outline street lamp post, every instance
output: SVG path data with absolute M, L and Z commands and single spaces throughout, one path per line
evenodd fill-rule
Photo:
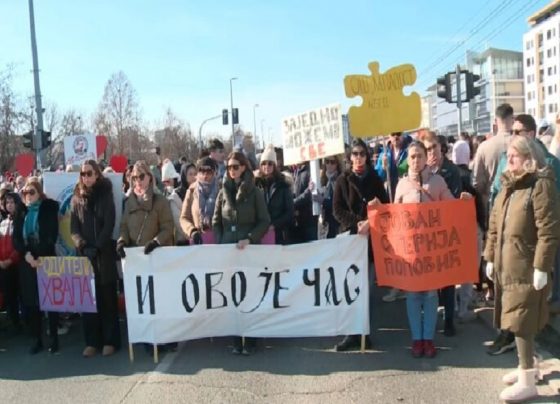
M 265 119 L 261 119 L 261 123 L 260 121 L 261 127 L 261 132 L 262 144 L 263 150 L 265 147 L 265 138 L 264 125 Z
M 235 80 L 237 80 L 237 77 L 232 77 L 234 78 L 230 78 L 230 91 L 231 111 L 231 116 L 232 136 L 232 149 L 235 145 L 234 144 L 234 132 L 233 113 L 233 101 L 232 82 Z
M 211 117 L 204 120 L 201 124 L 199 128 L 199 145 L 201 151 L 203 147 L 202 134 L 202 129 L 205 124 L 209 121 L 217 119 L 221 117 L 223 115 L 218 115 Z
M 258 103 L 256 104 L 254 104 L 253 109 L 254 127 L 254 140 L 255 146 L 258 150 L 258 141 L 256 123 L 256 108 L 260 106 L 259 105 Z

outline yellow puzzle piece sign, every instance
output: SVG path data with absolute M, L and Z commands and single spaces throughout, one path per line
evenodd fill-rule
M 372 76 L 362 75 L 349 75 L 345 77 L 344 82 L 346 97 L 362 96 L 363 102 L 360 107 L 350 107 L 348 115 L 351 135 L 358 137 L 367 137 L 384 135 L 418 128 L 421 123 L 421 102 L 419 94 L 414 92 L 407 96 L 403 94 L 403 87 L 412 85 L 417 80 L 416 71 L 413 65 L 405 64 L 394 67 L 380 75 L 378 62 L 371 62 L 368 66 Z

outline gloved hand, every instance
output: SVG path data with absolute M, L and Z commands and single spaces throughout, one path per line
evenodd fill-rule
M 539 270 L 539 269 L 535 268 L 534 270 L 533 279 L 533 285 L 536 291 L 543 289 L 546 285 L 548 280 L 548 274 L 545 272 Z
M 160 246 L 159 242 L 155 240 L 151 240 L 145 245 L 144 252 L 145 254 L 149 254 L 156 248 Z
M 493 279 L 494 267 L 494 266 L 492 262 L 487 262 L 485 270 L 487 278 L 491 280 Z
M 202 236 L 200 232 L 198 231 L 194 231 L 191 236 L 194 245 L 199 245 L 203 244 Z
M 89 246 L 87 246 L 82 248 L 82 253 L 83 255 L 91 260 L 95 259 L 95 258 L 97 254 L 97 250 L 95 247 Z
M 118 242 L 117 244 L 116 251 L 118 255 L 121 259 L 123 259 L 127 256 L 126 255 L 124 248 L 125 246 L 123 242 Z

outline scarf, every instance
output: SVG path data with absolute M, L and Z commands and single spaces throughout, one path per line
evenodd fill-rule
M 41 202 L 40 200 L 33 203 L 28 206 L 28 211 L 26 216 L 24 220 L 23 235 L 26 242 L 31 239 L 34 239 L 34 241 L 38 241 L 39 237 L 38 218 Z
M 366 165 L 362 165 L 362 166 L 353 167 L 352 169 L 355 174 L 359 176 L 362 176 L 364 173 L 366 169 Z
M 201 221 L 204 227 L 209 227 L 211 223 L 214 211 L 217 193 L 217 183 L 218 181 L 216 177 L 210 183 L 206 183 L 201 181 L 197 181 L 197 185 L 199 197 L 199 210 Z

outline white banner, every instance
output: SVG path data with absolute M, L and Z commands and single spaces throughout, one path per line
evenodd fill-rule
M 127 249 L 123 267 L 129 342 L 166 343 L 207 337 L 228 336 L 269 337 L 297 337 L 369 334 L 367 237 L 353 235 L 290 246 L 277 246 L 251 245 L 240 251 L 234 245 L 206 245 L 182 247 L 162 247 L 145 256 L 142 248 Z
M 342 112 L 340 104 L 335 104 L 320 108 L 283 119 L 282 124 L 284 151 L 284 164 L 289 165 L 320 159 L 326 157 L 344 153 L 344 136 L 342 124 Z
M 87 134 L 83 134 L 64 137 L 64 145 L 65 165 L 81 165 L 82 162 L 92 159 L 97 161 L 97 151 L 96 138 L 94 134 L 89 133 Z
M 65 173 L 44 172 L 43 175 L 43 183 L 45 194 L 50 198 L 56 200 L 59 204 L 59 237 L 56 246 L 56 251 L 58 256 L 72 256 L 76 255 L 75 247 L 71 238 L 70 229 L 71 201 L 75 186 L 78 182 L 79 176 L 79 172 Z M 113 196 L 115 204 L 115 214 L 116 212 L 115 226 L 113 232 L 113 239 L 117 240 L 119 236 L 122 213 L 124 195 L 122 189 L 122 174 L 114 173 L 108 173 L 103 175 L 111 180 L 113 189 Z

